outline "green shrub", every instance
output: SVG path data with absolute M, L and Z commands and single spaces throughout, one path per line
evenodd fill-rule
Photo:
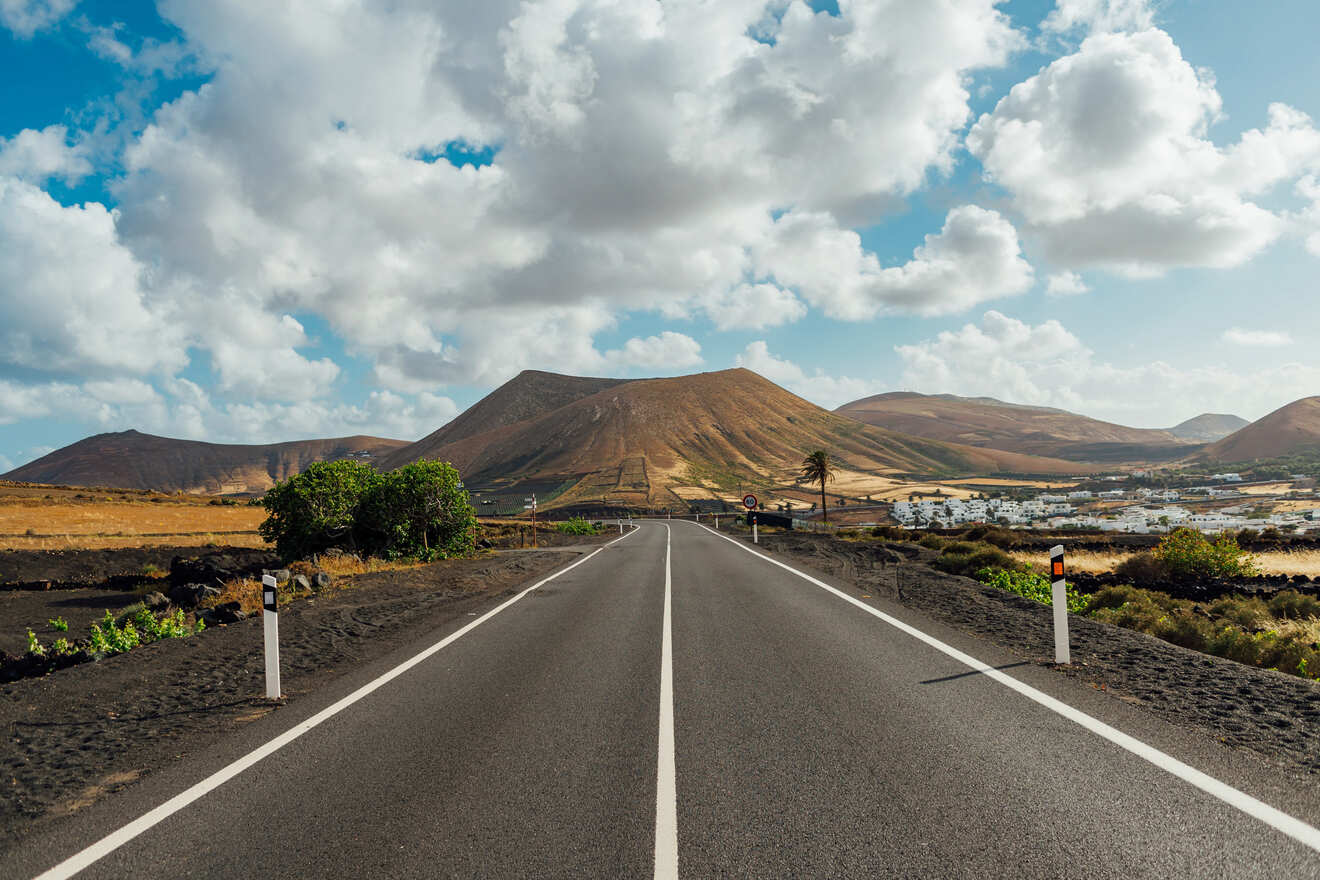
M 1173 531 L 1162 540 L 1152 555 L 1174 575 L 1184 577 L 1219 577 L 1248 576 L 1256 573 L 1254 558 L 1241 549 L 1233 535 L 1223 534 L 1212 543 L 1200 532 L 1189 528 L 1180 528 Z
M 56 618 L 47 620 L 50 626 L 57 631 L 62 632 L 67 632 L 69 626 L 67 621 L 61 616 Z
M 371 465 L 355 461 L 316 462 L 301 473 L 272 487 L 261 500 L 268 514 L 258 529 L 262 537 L 276 545 L 277 553 L 286 560 L 311 556 L 337 546 L 351 545 L 358 508 L 365 496 L 381 482 L 382 477 Z
M 1269 609 L 1265 602 L 1258 598 L 1224 597 L 1212 603 L 1209 609 L 1210 615 L 1215 618 L 1225 620 L 1245 630 L 1254 630 L 1260 628 L 1261 623 L 1269 619 Z
M 555 523 L 554 527 L 556 531 L 569 535 L 591 535 L 598 534 L 600 530 L 592 523 L 586 519 L 581 517 L 574 517 L 567 520 Z
M 917 541 L 920 545 L 928 548 L 937 550 L 942 548 L 946 542 L 946 539 L 933 534 L 925 534 Z
M 1163 616 L 1156 621 L 1151 634 L 1171 643 L 1190 649 L 1204 652 L 1213 633 L 1213 625 L 1209 619 L 1198 616 L 1188 608 L 1180 608 Z
M 474 545 L 477 527 L 475 514 L 457 471 L 446 462 L 420 460 L 382 475 L 368 464 L 354 461 L 320 462 L 269 490 L 262 501 L 269 514 L 260 527 L 262 537 L 276 544 L 277 552 L 286 560 L 309 557 L 333 548 L 357 550 L 387 558 L 408 557 L 429 560 L 470 552 Z
M 984 542 L 1005 549 L 1015 549 L 1021 546 L 1024 539 L 1021 533 L 1013 530 L 997 526 L 983 524 L 975 526 L 962 533 L 961 537 L 968 540 Z
M 1120 577 L 1138 582 L 1156 582 L 1168 578 L 1170 573 L 1162 561 L 1157 559 L 1153 552 L 1145 551 L 1136 554 L 1126 559 L 1115 568 L 1115 574 Z
M 477 525 L 475 512 L 458 473 L 448 462 L 421 459 L 380 476 L 367 490 L 360 502 L 354 529 L 361 547 L 369 553 L 391 559 L 406 557 L 429 561 L 470 552 L 475 544 Z
M 1053 602 L 1052 584 L 1046 576 L 1030 571 L 985 568 L 977 572 L 977 579 L 993 587 L 1051 606 Z M 1072 613 L 1086 613 L 1091 597 L 1078 593 L 1075 589 L 1066 588 L 1066 596 L 1068 611 Z
M 907 530 L 899 526 L 881 525 L 871 528 L 871 535 L 878 539 L 893 541 L 905 541 L 910 539 L 911 533 Z
M 1279 619 L 1298 620 L 1320 617 L 1320 602 L 1315 597 L 1304 595 L 1293 590 L 1279 591 L 1271 597 L 1267 606 L 1270 614 Z
M 949 573 L 975 577 L 979 571 L 987 568 L 992 569 L 1015 570 L 1021 567 L 1017 561 L 1000 549 L 989 545 L 970 542 L 956 541 L 947 543 L 940 556 L 933 563 L 936 568 Z

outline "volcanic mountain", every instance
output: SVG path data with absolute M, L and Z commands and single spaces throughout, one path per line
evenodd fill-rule
M 1211 443 L 1222 439 L 1248 425 L 1248 421 L 1235 415 L 1206 413 L 1188 420 L 1168 430 L 1171 434 L 1185 441 L 1199 443 Z
M 161 437 L 130 431 L 92 436 L 51 453 L 2 476 L 8 480 L 67 485 L 147 489 L 196 493 L 257 493 L 319 461 L 353 458 L 371 462 L 388 452 L 408 445 L 403 441 L 361 436 L 288 442 L 268 445 L 226 445 Z
M 1239 462 L 1273 458 L 1307 452 L 1314 453 L 1320 452 L 1320 396 L 1311 396 L 1291 403 L 1246 426 L 1225 438 L 1205 448 L 1199 457 L 1212 461 Z
M 1195 447 L 1166 430 L 1132 428 L 1097 420 L 1059 409 L 1011 404 L 991 398 L 969 398 L 950 395 L 926 395 L 909 392 L 894 392 L 861 399 L 839 407 L 834 413 L 905 434 L 988 449 L 998 449 L 1081 462 L 1128 462 L 1175 459 L 1195 451 Z
M 745 368 L 671 378 L 625 381 L 576 378 L 526 371 L 439 431 L 380 460 L 386 469 L 425 457 L 452 461 L 471 486 L 518 480 L 570 484 L 560 500 L 609 498 L 630 503 L 663 503 L 674 500 L 668 491 L 675 487 L 728 492 L 737 487 L 789 480 L 807 451 L 826 448 L 844 468 L 862 472 L 923 475 L 1004 472 L 1053 474 L 1078 472 L 1076 464 L 1001 451 L 973 448 L 913 437 L 863 424 L 813 405 Z M 530 416 L 518 420 L 500 404 L 534 399 L 538 393 L 571 400 L 560 406 L 530 406 Z M 610 383 L 593 394 L 590 383 Z

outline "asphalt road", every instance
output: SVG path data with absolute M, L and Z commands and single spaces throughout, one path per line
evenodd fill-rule
M 696 877 L 1320 877 L 1319 852 L 842 599 L 690 522 L 650 522 L 524 597 L 267 756 L 91 863 L 78 877 L 671 877 Z M 105 800 L 50 836 L 25 842 L 0 859 L 0 876 L 34 877 L 299 723 L 451 632 L 441 632 L 319 695 L 272 714 L 220 749 Z M 1307 823 L 1320 821 L 1317 792 L 1045 669 L 1021 667 L 1006 672 Z M 1013 658 L 869 596 L 864 601 L 995 666 L 1010 666 Z M 668 570 L 673 667 L 663 664 Z M 666 842 L 666 816 L 676 817 L 676 853 Z

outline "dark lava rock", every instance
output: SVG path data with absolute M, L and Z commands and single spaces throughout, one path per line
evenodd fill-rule
M 142 600 L 145 607 L 154 611 L 161 610 L 169 605 L 169 600 L 162 592 L 156 591 L 146 595 Z
M 168 595 L 169 600 L 182 607 L 194 607 L 209 598 L 218 597 L 221 593 L 220 588 L 201 583 L 188 583 L 171 588 Z
M 331 585 L 332 579 L 330 575 L 323 571 L 318 571 L 313 575 L 312 582 L 314 588 L 318 591 L 327 588 Z
M 291 580 L 295 587 L 301 590 L 311 590 L 311 583 L 307 576 L 302 574 L 299 574 L 292 577 Z
M 240 603 L 236 602 L 229 602 L 217 606 L 213 608 L 204 610 L 198 613 L 197 617 L 208 626 L 221 625 L 239 622 L 247 618 L 247 613 L 242 610 Z
M 176 584 L 190 583 L 221 584 L 227 581 L 245 577 L 257 577 L 262 571 L 278 564 L 278 558 L 266 551 L 245 551 L 236 550 L 223 553 L 212 553 L 194 557 L 175 556 L 170 565 L 170 581 Z

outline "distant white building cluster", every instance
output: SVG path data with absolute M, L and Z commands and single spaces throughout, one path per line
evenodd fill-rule
M 992 523 L 1023 527 L 1035 525 L 1054 529 L 1074 528 L 1138 534 L 1161 533 L 1180 527 L 1189 527 L 1207 533 L 1271 527 L 1303 531 L 1320 530 L 1320 507 L 1315 510 L 1273 514 L 1265 518 L 1247 516 L 1253 508 L 1246 504 L 1197 514 L 1177 504 L 1184 496 L 1179 491 L 1142 488 L 1131 492 L 1116 490 L 1100 492 L 1076 491 L 1066 495 L 1043 493 L 1029 500 L 940 498 L 895 502 L 892 509 L 893 517 L 908 528 L 953 527 L 974 523 Z M 1110 502 L 1124 499 L 1139 502 L 1122 507 L 1105 506 L 1096 512 L 1081 514 L 1076 512 L 1075 503 Z M 1241 495 L 1235 490 L 1219 490 L 1202 487 L 1184 491 L 1188 494 L 1214 498 Z

